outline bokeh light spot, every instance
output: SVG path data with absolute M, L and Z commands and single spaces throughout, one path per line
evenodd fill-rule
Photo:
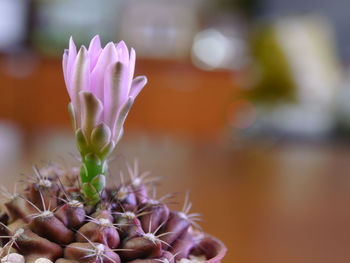
M 227 120 L 230 126 L 232 126 L 239 129 L 245 129 L 249 127 L 255 122 L 256 118 L 257 115 L 255 106 L 249 101 L 247 100 L 242 99 L 233 102 L 230 104 L 227 110 Z

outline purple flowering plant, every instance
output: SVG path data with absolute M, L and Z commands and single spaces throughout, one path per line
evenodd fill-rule
M 105 178 L 108 168 L 107 158 L 112 152 L 122 136 L 123 132 L 123 124 L 136 97 L 146 84 L 148 79 L 144 76 L 134 77 L 136 54 L 133 48 L 129 50 L 123 40 L 118 43 L 109 42 L 103 49 L 98 35 L 91 40 L 88 50 L 84 45 L 77 51 L 72 37 L 69 42 L 69 48 L 64 51 L 62 63 L 65 83 L 71 101 L 68 106 L 74 129 L 78 149 L 81 155 L 81 179 L 83 192 L 86 198 L 93 204 L 99 201 L 100 195 L 105 186 Z

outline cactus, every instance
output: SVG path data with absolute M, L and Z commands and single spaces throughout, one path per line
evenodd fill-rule
M 103 190 L 98 203 L 92 205 L 85 202 L 85 196 L 81 188 L 78 168 L 73 168 L 66 171 L 59 169 L 53 169 L 49 166 L 40 168 L 34 167 L 34 174 L 25 181 L 23 191 L 11 193 L 3 188 L 2 192 L 5 197 L 4 209 L 1 214 L 0 221 L 0 236 L 2 248 L 1 253 L 4 262 L 32 262 L 39 263 L 45 259 L 45 262 L 70 263 L 84 262 L 115 263 L 125 262 L 140 263 L 205 262 L 224 249 L 223 245 L 218 241 L 209 237 L 203 233 L 196 222 L 201 216 L 196 213 L 189 213 L 191 206 L 187 194 L 182 211 L 171 211 L 164 201 L 173 195 L 167 195 L 157 200 L 155 196 L 149 195 L 148 190 L 153 184 L 142 175 L 134 174 L 138 170 L 136 161 L 133 169 L 129 169 L 130 179 L 122 183 Z
M 145 77 L 133 78 L 135 62 L 135 53 L 133 49 L 129 52 L 124 42 L 107 44 L 105 48 L 101 48 L 99 38 L 95 37 L 91 42 L 88 51 L 84 46 L 77 52 L 72 38 L 63 58 L 63 69 L 65 81 L 71 101 L 69 107 L 81 160 L 80 168 L 76 167 L 64 169 L 52 163 L 40 168 L 34 166 L 32 175 L 21 181 L 22 190 L 11 193 L 3 188 L 2 192 L 5 198 L 4 207 L 0 214 L 1 262 L 20 263 L 79 263 L 119 263 L 123 262 L 138 263 L 157 263 L 220 262 L 226 251 L 224 245 L 219 241 L 205 234 L 196 222 L 201 218 L 198 213 L 190 213 L 191 206 L 187 193 L 182 211 L 171 211 L 165 202 L 172 194 L 157 199 L 154 190 L 151 196 L 148 191 L 155 185 L 147 172 L 139 174 L 137 161 L 133 166 L 127 165 L 129 179 L 125 181 L 122 172 L 120 183 L 114 186 L 107 187 L 106 180 L 107 174 L 112 177 L 112 173 L 108 170 L 108 158 L 120 139 L 123 132 L 123 123 L 134 100 L 147 81 Z

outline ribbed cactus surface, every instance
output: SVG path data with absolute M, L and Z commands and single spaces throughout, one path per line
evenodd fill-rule
M 1 223 L 0 230 L 2 250 L 2 262 L 10 262 L 17 263 L 30 262 L 43 263 L 49 262 L 66 263 L 89 262 L 108 263 L 118 263 L 122 262 L 143 263 L 202 262 L 207 260 L 208 252 L 205 241 L 206 236 L 194 221 L 199 220 L 199 214 L 190 214 L 191 203 L 186 199 L 182 211 L 171 211 L 164 201 L 173 195 L 167 195 L 157 200 L 152 192 L 154 185 L 146 172 L 138 175 L 138 168 L 136 164 L 132 167 L 128 166 L 129 179 L 108 187 L 102 191 L 100 201 L 95 205 L 85 204 L 80 185 L 79 169 L 71 169 L 64 171 L 53 164 L 39 169 L 35 167 L 33 175 L 20 182 L 22 191 L 11 193 L 2 188 L 2 191 L 6 198 L 0 217 Z

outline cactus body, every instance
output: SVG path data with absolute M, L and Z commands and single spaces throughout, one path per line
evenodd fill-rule
M 222 244 L 211 244 L 206 235 L 195 228 L 194 224 L 197 214 L 188 214 L 190 206 L 187 199 L 183 211 L 170 211 L 166 204 L 161 201 L 156 201 L 148 195 L 148 188 L 141 178 L 130 170 L 130 181 L 111 188 L 104 188 L 98 202 L 93 205 L 85 200 L 84 184 L 78 180 L 79 174 L 75 168 L 63 174 L 57 174 L 54 169 L 41 168 L 50 173 L 43 176 L 36 167 L 36 179 L 27 185 L 22 193 L 16 193 L 10 196 L 4 205 L 5 209 L 1 213 L 0 238 L 2 247 L 1 254 L 3 262 L 40 263 L 56 262 L 61 263 L 88 263 L 92 262 L 105 263 L 157 263 L 194 262 L 193 257 L 201 256 L 204 262 L 219 262 L 223 255 L 219 260 L 215 259 L 217 250 L 226 250 Z M 208 248 L 204 251 L 203 244 Z

